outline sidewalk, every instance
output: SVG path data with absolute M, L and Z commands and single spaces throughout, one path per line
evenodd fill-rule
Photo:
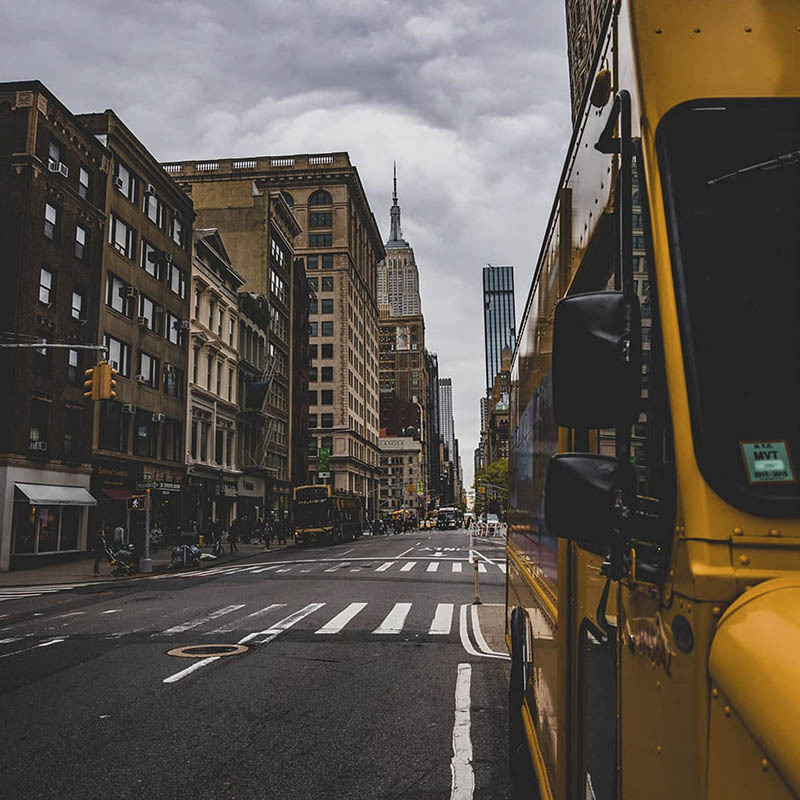
M 505 604 L 484 604 L 476 607 L 482 634 L 490 649 L 497 653 L 508 654 L 508 648 L 505 637 Z
M 94 558 L 91 554 L 86 557 L 60 563 L 37 566 L 0 573 L 0 587 L 106 582 L 110 580 L 117 581 L 125 581 L 141 577 L 140 572 L 130 577 L 110 577 L 111 568 L 107 560 L 100 563 L 101 576 L 95 577 L 92 573 Z M 223 565 L 250 557 L 292 548 L 293 544 L 275 544 L 268 550 L 264 550 L 263 546 L 257 543 L 245 544 L 237 542 L 238 552 L 231 555 L 227 544 L 225 545 L 226 555 L 219 559 L 202 561 L 197 569 Z M 152 554 L 153 573 L 163 573 L 171 558 L 172 546 L 167 546 Z M 202 552 L 209 552 L 209 547 L 203 547 Z

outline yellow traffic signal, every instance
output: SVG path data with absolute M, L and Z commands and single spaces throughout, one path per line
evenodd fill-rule
M 118 372 L 112 368 L 111 364 L 105 361 L 100 361 L 96 368 L 99 373 L 99 378 L 98 399 L 114 399 L 116 396 L 115 387 L 116 389 L 116 382 L 114 379 Z
M 478 490 L 480 494 L 485 494 L 486 492 L 486 487 L 484 486 L 480 486 L 479 485 Z
M 95 400 L 99 399 L 99 374 L 94 366 L 85 370 L 84 373 L 85 378 L 84 383 L 84 389 L 83 396 L 88 399 Z

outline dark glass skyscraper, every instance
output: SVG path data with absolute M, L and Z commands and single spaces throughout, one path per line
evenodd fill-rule
M 515 349 L 515 318 L 513 266 L 496 266 L 489 265 L 483 268 L 483 289 L 485 340 L 486 390 L 490 391 L 495 376 L 501 369 L 501 355 L 503 349 Z

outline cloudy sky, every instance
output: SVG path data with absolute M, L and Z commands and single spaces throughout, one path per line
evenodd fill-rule
M 396 160 L 404 237 L 413 245 L 419 267 L 428 346 L 439 354 L 440 375 L 453 377 L 455 431 L 460 441 L 465 480 L 471 483 L 479 426 L 479 399 L 484 389 L 484 367 L 481 270 L 486 263 L 515 265 L 517 318 L 522 311 L 570 132 L 564 0 L 333 0 L 166 0 L 133 2 L 1 0 L 0 60 L 2 80 L 39 78 L 75 113 L 113 108 L 160 161 L 346 150 L 357 166 L 383 236 L 388 236 L 392 162 Z

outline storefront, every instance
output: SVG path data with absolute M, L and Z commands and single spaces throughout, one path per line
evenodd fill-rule
M 262 476 L 243 475 L 238 479 L 237 488 L 238 497 L 237 502 L 237 517 L 241 520 L 246 516 L 251 522 L 264 515 L 265 505 L 265 482 Z
M 142 465 L 141 477 L 136 483 L 136 494 L 142 494 L 150 490 L 150 515 L 151 525 L 158 524 L 162 531 L 166 541 L 172 541 L 176 539 L 179 523 L 183 524 L 184 518 L 184 510 L 182 504 L 183 470 L 169 469 L 146 463 Z
M 186 504 L 187 522 L 196 522 L 198 531 L 202 533 L 210 533 L 213 521 L 220 520 L 226 529 L 239 513 L 237 505 L 238 495 L 238 476 L 225 471 L 194 464 L 188 468 L 186 480 Z
M 88 473 L 68 473 L 55 470 L 9 467 L 0 471 L 0 519 L 2 534 L 0 538 L 0 571 L 27 566 L 33 561 L 74 557 L 87 550 L 88 510 L 97 504 L 90 490 L 90 477 Z

